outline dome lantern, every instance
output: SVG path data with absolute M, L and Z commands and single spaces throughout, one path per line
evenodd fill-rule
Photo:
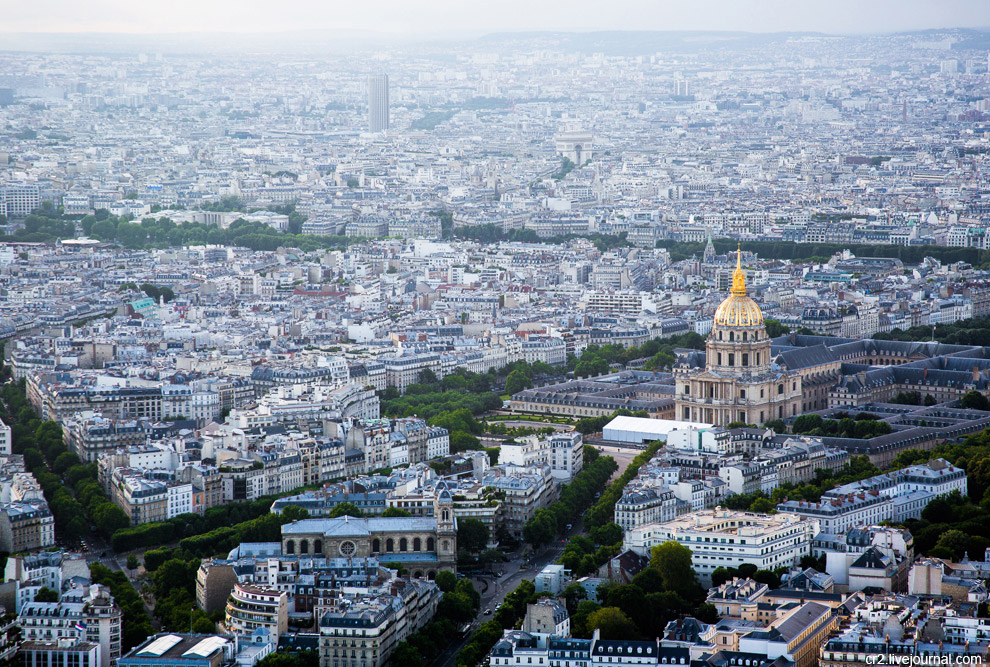
M 733 273 L 733 279 L 729 297 L 725 299 L 716 311 L 713 324 L 718 327 L 753 326 L 762 326 L 764 321 L 761 309 L 747 294 L 745 279 L 745 273 L 741 266 L 741 246 L 737 251 L 737 266 Z

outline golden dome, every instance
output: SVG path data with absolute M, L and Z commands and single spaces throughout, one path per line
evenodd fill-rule
M 745 273 L 741 267 L 741 248 L 737 252 L 737 266 L 733 274 L 733 281 L 729 297 L 724 300 L 717 309 L 714 318 L 714 326 L 748 326 L 763 325 L 764 319 L 761 310 L 754 300 L 747 296 L 745 281 Z

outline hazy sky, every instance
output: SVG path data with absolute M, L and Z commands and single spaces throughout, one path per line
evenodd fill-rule
M 990 0 L 607 0 L 282 0 L 7 0 L 0 22 L 0 32 L 114 32 L 151 33 L 199 31 L 264 32 L 319 28 L 397 33 L 406 35 L 475 34 L 498 30 L 738 30 L 758 32 L 788 31 L 855 32 L 884 32 L 943 27 L 990 27 Z

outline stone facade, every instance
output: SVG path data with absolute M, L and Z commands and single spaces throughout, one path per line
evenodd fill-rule
M 412 576 L 432 578 L 441 569 L 456 570 L 456 525 L 452 497 L 445 487 L 437 492 L 433 517 L 356 518 L 347 516 L 327 519 L 307 519 L 286 524 L 282 528 L 282 553 L 286 555 L 316 553 L 328 557 L 377 557 L 382 563 L 401 563 Z
M 676 392 L 675 419 L 725 426 L 733 422 L 761 425 L 771 420 L 793 417 L 802 412 L 802 376 L 798 373 L 783 369 L 772 360 L 770 339 L 766 331 L 762 313 L 758 305 L 746 295 L 745 275 L 739 258 L 737 263 L 730 295 L 718 308 L 706 346 L 705 367 L 701 369 L 680 362 L 674 369 Z

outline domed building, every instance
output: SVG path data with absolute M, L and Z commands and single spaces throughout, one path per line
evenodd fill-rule
M 771 341 L 766 331 L 762 311 L 756 302 L 748 296 L 739 251 L 729 295 L 716 310 L 712 329 L 707 340 L 704 368 L 679 363 L 674 369 L 676 388 L 676 418 L 680 420 L 707 423 L 722 426 L 735 422 L 761 425 L 770 420 L 795 416 L 800 412 L 802 391 L 800 374 L 780 368 L 771 358 Z

